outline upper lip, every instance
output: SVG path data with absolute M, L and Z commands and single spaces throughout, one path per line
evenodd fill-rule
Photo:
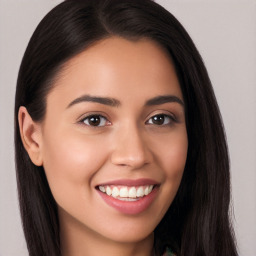
M 96 187 L 100 186 L 113 185 L 133 186 L 137 186 L 152 185 L 157 185 L 160 183 L 156 181 L 151 179 L 146 178 L 142 178 L 140 179 L 135 179 L 137 180 L 129 179 L 122 179 L 114 180 L 102 183 L 97 185 Z

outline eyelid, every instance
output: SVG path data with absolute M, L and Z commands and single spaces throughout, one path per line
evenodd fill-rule
M 82 125 L 89 127 L 96 128 L 100 128 L 108 126 L 112 123 L 110 122 L 108 117 L 105 117 L 107 116 L 103 114 L 98 112 L 92 112 L 90 113 L 89 113 L 82 115 L 80 118 L 79 117 L 77 122 Z M 110 124 L 100 126 L 96 126 L 84 124 L 86 123 L 83 121 L 89 118 L 94 116 L 97 116 L 101 118 L 103 118 Z
M 105 113 L 100 111 L 87 111 L 89 112 L 84 112 L 84 113 L 80 115 L 76 118 L 76 122 L 78 122 L 88 117 L 96 115 L 94 116 L 101 116 L 109 120 L 109 116 Z
M 166 113 L 166 111 L 162 111 L 150 115 L 150 117 L 148 117 L 145 123 L 147 125 L 148 125 L 160 128 L 169 127 L 175 124 L 176 123 L 178 123 L 178 120 L 174 114 L 167 111 L 169 113 Z M 153 118 L 158 116 L 164 116 L 164 118 L 163 123 L 157 124 L 158 123 L 154 123 Z M 168 118 L 169 120 L 165 120 Z M 167 121 L 167 123 L 165 122 Z
M 177 116 L 173 113 L 167 110 L 157 110 L 159 111 L 155 111 L 147 116 L 146 119 L 147 121 L 146 122 L 151 118 L 153 118 L 155 116 L 162 115 L 170 117 L 171 119 L 178 122 L 178 120 Z

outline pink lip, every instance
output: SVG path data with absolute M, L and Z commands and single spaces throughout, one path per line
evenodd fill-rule
M 155 186 L 151 193 L 148 195 L 143 197 L 136 201 L 121 201 L 98 190 L 97 191 L 103 200 L 110 206 L 122 213 L 126 214 L 133 215 L 141 213 L 147 209 L 153 202 L 158 192 L 158 190 L 159 186 Z M 137 180 L 120 180 L 110 181 L 100 185 L 118 185 L 133 186 L 154 185 L 158 184 L 158 183 L 152 180 L 148 179 L 139 179 Z
M 123 179 L 110 181 L 103 183 L 100 184 L 96 186 L 97 188 L 97 186 L 114 185 L 132 186 L 136 186 L 151 185 L 158 185 L 159 183 L 151 179 L 142 178 L 142 179 L 133 180 L 129 179 Z

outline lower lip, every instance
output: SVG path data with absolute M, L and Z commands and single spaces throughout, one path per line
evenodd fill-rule
M 126 214 L 133 215 L 141 213 L 147 209 L 153 202 L 157 194 L 158 188 L 159 187 L 155 187 L 152 191 L 151 193 L 146 196 L 143 197 L 136 201 L 122 201 L 115 198 L 111 196 L 108 196 L 107 194 L 97 190 L 100 195 L 105 202 L 110 206 L 114 208 L 120 212 Z

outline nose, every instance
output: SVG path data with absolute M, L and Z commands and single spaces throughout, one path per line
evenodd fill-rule
M 134 125 L 133 128 L 131 125 L 124 128 L 125 129 L 120 129 L 120 131 L 115 134 L 114 143 L 114 149 L 111 156 L 111 162 L 116 165 L 123 166 L 127 166 L 133 169 L 137 169 L 141 168 L 145 165 L 149 164 L 152 160 L 152 153 L 148 145 L 147 139 L 145 135 L 143 137 L 143 132 L 139 130 L 139 128 Z

